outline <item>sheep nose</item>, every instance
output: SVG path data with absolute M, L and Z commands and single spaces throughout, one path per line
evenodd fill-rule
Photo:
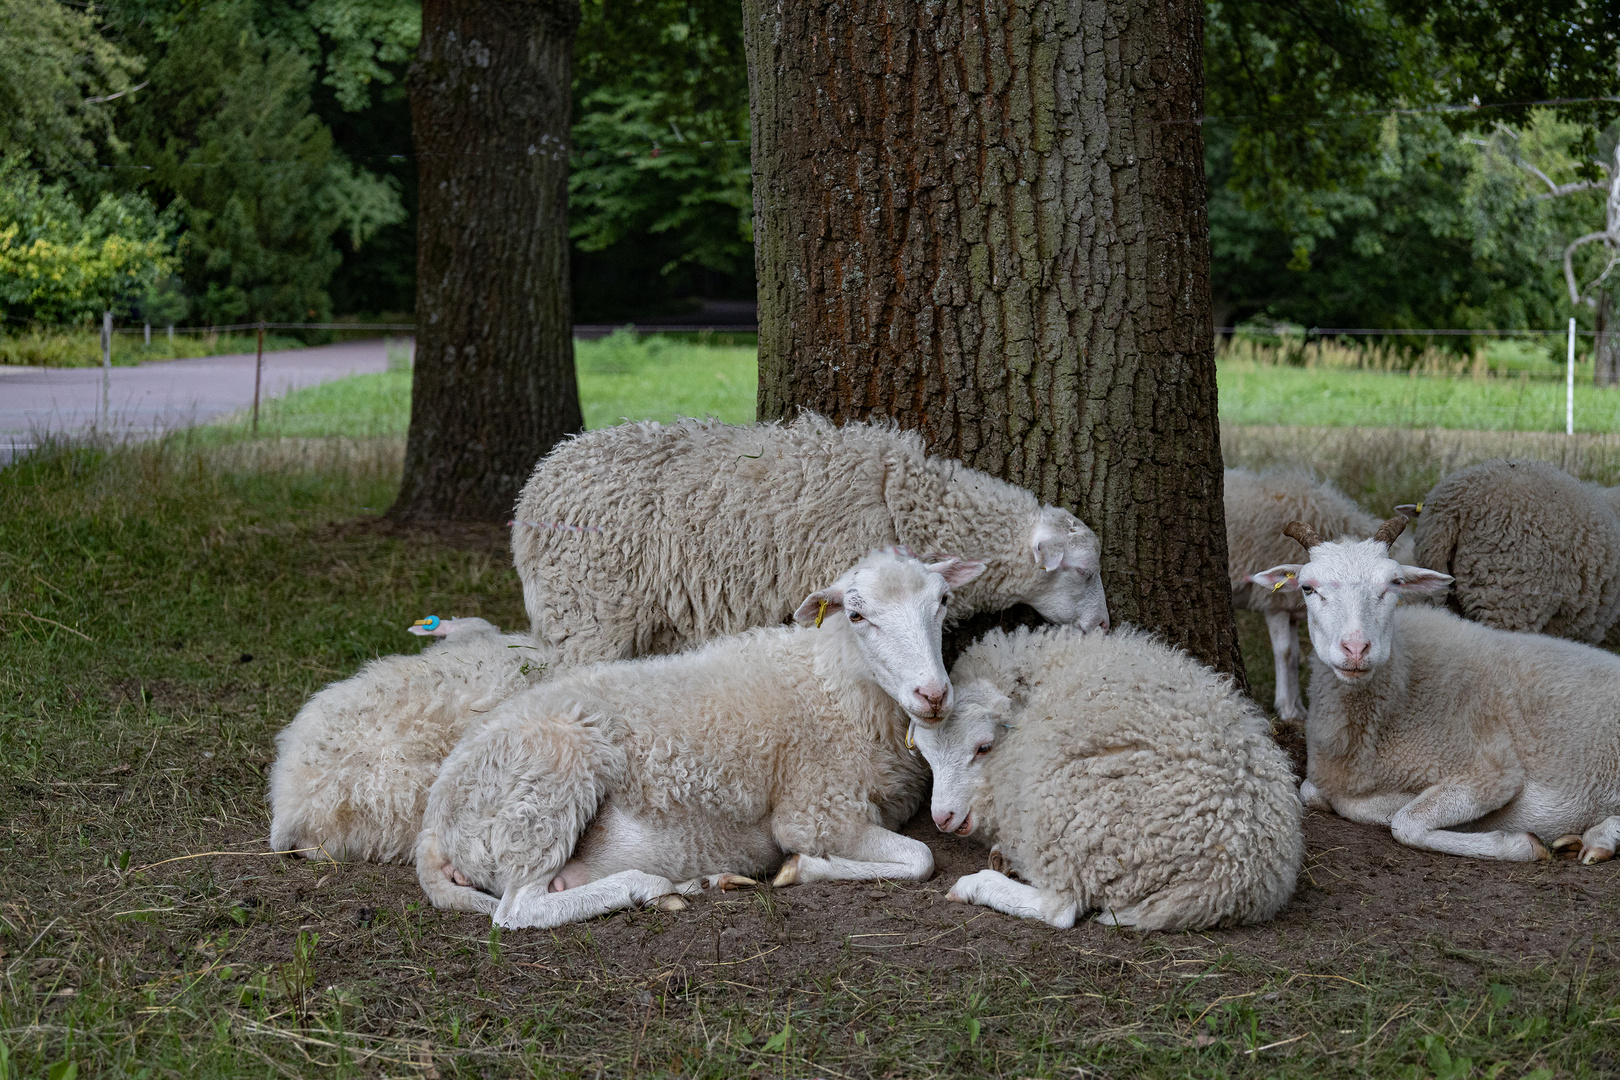
M 1365 661 L 1370 651 L 1370 643 L 1361 634 L 1351 634 L 1341 641 L 1340 646 L 1349 662 L 1358 663 Z
M 925 715 L 938 716 L 943 712 L 949 693 L 949 686 L 920 686 L 914 689 L 913 693 L 916 698 L 926 706 Z
M 947 811 L 945 812 L 938 812 L 933 814 L 933 819 L 939 831 L 948 833 L 952 831 L 956 820 L 956 816 L 954 812 Z

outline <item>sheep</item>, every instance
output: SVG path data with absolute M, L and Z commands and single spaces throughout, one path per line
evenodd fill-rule
M 947 897 L 1068 929 L 1082 912 L 1100 911 L 1099 922 L 1145 930 L 1191 929 L 1259 922 L 1271 918 L 1291 897 L 1305 850 L 1291 766 L 1257 707 L 1220 675 L 1151 635 L 1128 627 L 1107 636 L 1055 627 L 992 632 L 965 652 L 951 672 L 958 691 L 956 709 L 943 723 L 914 723 L 913 740 L 933 770 L 932 813 L 939 830 L 993 841 L 992 868 L 958 879 Z M 1003 866 L 1028 882 L 1013 881 Z
M 1300 689 L 1299 670 L 1303 658 L 1298 632 L 1305 608 L 1297 594 L 1265 590 L 1247 581 L 1250 570 L 1290 558 L 1293 544 L 1281 532 L 1289 521 L 1297 519 L 1314 520 L 1325 536 L 1362 538 L 1372 535 L 1382 522 L 1364 511 L 1338 489 L 1303 470 L 1283 469 L 1258 474 L 1242 469 L 1225 470 L 1224 497 L 1229 573 L 1234 607 L 1259 612 L 1265 617 L 1273 652 L 1276 676 L 1274 706 L 1280 720 L 1300 722 L 1306 715 Z M 1411 539 L 1403 536 L 1404 556 L 1410 561 Z
M 1256 583 L 1303 593 L 1314 654 L 1311 704 L 1306 723 L 1307 775 L 1299 790 L 1302 803 L 1357 821 L 1388 826 L 1397 842 L 1420 849 L 1465 856 L 1524 861 L 1551 857 L 1542 837 L 1555 837 L 1552 850 L 1578 847 L 1583 864 L 1610 859 L 1620 838 L 1620 658 L 1582 643 L 1485 627 L 1437 607 L 1396 605 L 1402 595 L 1439 595 L 1452 583 L 1449 574 L 1399 563 L 1389 556 L 1390 545 L 1406 523 L 1401 515 L 1364 542 L 1323 542 L 1308 524 L 1293 522 L 1287 532 L 1307 548 L 1307 562 L 1279 565 L 1253 575 Z
M 1541 461 L 1501 459 L 1472 466 L 1445 476 L 1424 498 L 1415 528 L 1415 564 L 1453 576 L 1455 583 L 1450 605 L 1461 615 L 1496 629 L 1536 632 L 1588 642 L 1599 643 L 1620 616 L 1620 522 L 1612 491 L 1581 483 L 1562 470 Z
M 412 631 L 444 639 L 417 655 L 384 657 L 370 662 L 357 674 L 318 691 L 277 736 L 277 756 L 270 774 L 268 797 L 272 808 L 271 849 L 333 859 L 411 863 L 429 789 L 443 761 L 467 730 L 500 701 L 538 681 L 550 671 L 549 654 L 525 634 L 504 634 L 483 619 L 432 620 L 432 629 L 419 625 Z
M 727 425 L 712 421 L 642 422 L 590 432 L 562 443 L 540 462 L 521 494 L 512 528 L 512 551 L 535 637 L 555 644 L 566 663 L 585 663 L 672 652 L 715 636 L 783 622 L 801 597 L 873 547 L 900 544 L 919 552 L 950 551 L 988 561 L 988 571 L 954 601 L 958 617 L 1028 603 L 1047 619 L 1092 628 L 1108 623 L 1097 537 L 1068 511 L 1040 505 L 1030 492 L 948 459 L 927 456 L 919 436 L 886 423 L 837 425 L 808 412 L 790 424 Z
M 944 715 L 953 695 L 939 651 L 948 589 L 969 583 L 983 564 L 949 557 L 930 565 L 894 552 L 873 552 L 827 587 L 811 593 L 792 615 L 800 626 L 760 628 L 675 655 L 595 664 L 565 673 L 506 701 L 450 754 L 431 790 L 417 849 L 418 880 L 435 907 L 486 913 L 503 928 L 552 927 L 641 903 L 680 907 L 676 893 L 745 883 L 779 866 L 773 885 L 830 880 L 926 879 L 934 868 L 928 845 L 892 832 L 918 805 L 927 770 L 904 746 L 909 717 Z

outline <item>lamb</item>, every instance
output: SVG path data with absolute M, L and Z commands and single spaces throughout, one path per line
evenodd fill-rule
M 535 637 L 556 645 L 564 662 L 582 663 L 672 652 L 722 634 L 783 622 L 801 597 L 876 546 L 904 545 L 918 552 L 951 551 L 988 562 L 985 574 L 954 600 L 957 617 L 1027 603 L 1048 619 L 1089 629 L 1108 624 L 1096 535 L 1068 511 L 1039 504 L 1030 492 L 953 461 L 926 455 L 920 437 L 889 424 L 834 424 L 807 413 L 790 424 L 731 425 L 693 420 L 633 423 L 587 433 L 566 441 L 540 462 L 519 498 L 511 545 Z
M 1581 483 L 1562 470 L 1542 461 L 1502 459 L 1472 466 L 1446 476 L 1424 498 L 1415 528 L 1416 564 L 1453 576 L 1452 609 L 1475 621 L 1497 629 L 1536 632 L 1588 642 L 1601 642 L 1620 616 L 1620 521 L 1613 491 Z
M 1306 724 L 1308 766 L 1300 800 L 1356 821 L 1389 826 L 1396 840 L 1412 847 L 1464 856 L 1523 861 L 1550 857 L 1542 837 L 1554 837 L 1553 851 L 1577 847 L 1583 864 L 1610 859 L 1620 838 L 1620 658 L 1593 647 L 1560 639 L 1488 628 L 1436 607 L 1396 605 L 1401 596 L 1441 594 L 1453 580 L 1445 573 L 1395 562 L 1388 550 L 1406 522 L 1404 515 L 1388 522 L 1369 541 L 1324 543 L 1307 523 L 1290 523 L 1288 533 L 1307 548 L 1308 562 L 1278 565 L 1253 576 L 1257 583 L 1303 593 L 1314 654 L 1311 705 Z
M 947 558 L 930 565 L 894 552 L 873 552 L 827 587 L 811 593 L 793 614 L 798 627 L 760 628 L 676 655 L 576 668 L 508 700 L 450 754 L 430 794 L 416 853 L 419 881 L 435 906 L 488 913 L 502 928 L 552 927 L 641 903 L 680 906 L 676 892 L 748 882 L 780 865 L 773 884 L 880 878 L 922 881 L 933 871 L 929 847 L 893 831 L 919 803 L 927 770 L 904 746 L 909 718 L 943 716 L 953 701 L 940 651 L 948 588 L 967 584 L 984 569 L 978 562 Z
M 1281 532 L 1290 520 L 1314 520 L 1323 534 L 1334 538 L 1371 536 L 1382 522 L 1364 511 L 1338 489 L 1302 470 L 1276 470 L 1258 474 L 1242 469 L 1225 470 L 1224 500 L 1230 579 L 1234 606 L 1264 614 L 1272 646 L 1276 675 L 1274 706 L 1280 720 L 1302 721 L 1306 715 L 1300 689 L 1299 670 L 1302 659 L 1298 630 L 1305 608 L 1297 593 L 1264 590 L 1247 580 L 1250 570 L 1289 559 L 1293 553 L 1292 543 Z M 1402 538 L 1405 549 L 1396 556 L 1411 562 L 1411 538 Z
M 330 685 L 313 696 L 276 738 L 278 753 L 270 775 L 268 796 L 272 808 L 271 849 L 333 859 L 411 863 L 430 787 L 443 761 L 463 735 L 498 703 L 552 671 L 548 653 L 524 634 L 504 634 L 483 619 L 432 620 L 433 628 L 413 627 L 413 631 L 444 639 L 417 655 L 375 659 L 352 677 Z
M 1069 929 L 1081 912 L 1100 911 L 1099 922 L 1148 930 L 1191 929 L 1259 922 L 1271 918 L 1291 897 L 1305 849 L 1290 760 L 1272 740 L 1261 712 L 1225 678 L 1147 633 L 1125 627 L 1111 635 L 1082 635 L 1067 627 L 993 631 L 965 652 L 952 670 L 958 706 L 944 722 L 915 724 L 914 740 L 933 770 L 932 812 L 938 829 L 994 842 L 992 868 L 958 879 L 948 897 Z M 998 867 L 1008 867 L 1028 883 L 1014 881 Z

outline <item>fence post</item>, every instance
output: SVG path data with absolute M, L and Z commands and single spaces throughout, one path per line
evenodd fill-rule
M 260 389 L 262 376 L 262 364 L 265 324 L 261 318 L 257 330 L 257 348 L 255 374 L 255 383 L 253 404 L 252 433 L 256 438 L 259 428 Z
M 110 383 L 112 328 L 112 312 L 108 309 L 104 311 L 101 340 L 103 356 L 103 422 L 110 422 Z
M 1567 374 L 1566 429 L 1566 434 L 1572 436 L 1574 432 L 1574 382 L 1576 320 L 1571 316 L 1568 327 Z
M 145 346 L 149 347 L 151 338 L 151 327 L 149 321 L 144 324 L 144 342 Z
M 168 325 L 167 331 L 168 341 L 172 344 L 174 337 L 174 327 L 172 323 Z

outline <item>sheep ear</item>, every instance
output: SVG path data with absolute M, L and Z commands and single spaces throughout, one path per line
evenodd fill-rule
M 946 556 L 940 561 L 927 564 L 926 569 L 931 572 L 940 574 L 949 586 L 954 588 L 967 583 L 980 576 L 986 568 L 986 563 L 980 561 L 966 560 L 951 556 Z
M 1044 514 L 1031 534 L 1031 551 L 1036 565 L 1049 572 L 1061 569 L 1074 569 L 1096 572 L 1100 563 L 1095 535 L 1070 513 L 1058 511 Z
M 810 594 L 794 613 L 793 618 L 798 624 L 819 626 L 827 614 L 843 610 L 843 589 L 837 585 Z
M 1454 580 L 1452 576 L 1424 568 L 1403 565 L 1391 586 L 1402 596 L 1433 596 L 1442 594 L 1448 590 Z
M 1246 580 L 1251 583 L 1270 587 L 1274 591 L 1291 591 L 1299 588 L 1298 576 L 1304 564 L 1283 564 L 1264 571 L 1248 575 Z

